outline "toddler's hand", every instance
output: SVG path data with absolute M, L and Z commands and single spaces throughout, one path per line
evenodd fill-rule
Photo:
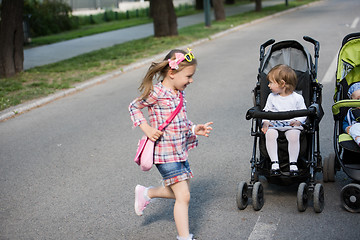
M 209 133 L 210 133 L 212 129 L 213 128 L 208 125 L 214 124 L 212 123 L 214 122 L 210 122 L 203 124 L 199 124 L 195 127 L 194 131 L 196 135 L 200 135 L 204 136 L 209 137 Z
M 297 120 L 293 120 L 290 122 L 290 126 L 301 126 L 301 122 Z
M 345 130 L 348 135 L 350 132 L 350 130 L 351 126 L 348 126 L 348 128 L 347 126 Z
M 261 129 L 261 130 L 265 135 L 270 125 L 270 122 L 269 121 L 265 121 L 264 120 L 263 125 Z

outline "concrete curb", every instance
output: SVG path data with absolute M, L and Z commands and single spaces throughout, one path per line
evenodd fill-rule
M 154 61 L 161 59 L 161 58 L 171 50 L 166 50 L 166 51 L 148 58 L 141 60 L 109 73 L 96 77 L 84 82 L 77 85 L 73 88 L 59 91 L 46 97 L 21 104 L 4 110 L 0 112 L 0 123 L 21 114 L 42 106 L 59 99 L 64 97 L 78 92 L 98 84 L 103 83 L 122 74 L 122 73 L 141 67 L 145 65 L 150 65 Z M 185 49 L 188 47 L 193 47 L 201 44 L 205 42 L 213 40 L 224 36 L 231 33 L 255 24 L 283 15 L 299 10 L 306 8 L 313 5 L 321 3 L 323 1 L 317 1 L 281 12 L 252 21 L 235 27 L 213 35 L 208 38 L 201 39 L 186 45 L 177 47 L 181 49 Z

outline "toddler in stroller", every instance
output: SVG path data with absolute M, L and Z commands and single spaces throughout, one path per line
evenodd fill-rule
M 262 124 L 262 131 L 265 135 L 266 141 L 266 148 L 272 163 L 270 174 L 272 176 L 281 175 L 280 168 L 279 168 L 277 139 L 279 135 L 278 131 L 283 131 L 288 142 L 288 152 L 290 164 L 290 176 L 297 176 L 299 172 L 298 170 L 297 163 L 300 147 L 300 132 L 303 128 L 301 125 L 305 123 L 306 117 L 299 117 L 288 120 L 267 120 L 263 119 Z M 297 84 L 297 80 L 296 73 L 288 65 L 280 64 L 271 69 L 267 76 L 269 83 L 269 87 L 272 92 L 268 96 L 264 111 L 269 111 L 274 112 L 296 110 L 307 109 L 302 95 L 294 92 Z
M 343 124 L 343 130 L 353 138 L 356 143 L 356 144 L 360 146 L 360 107 L 355 107 L 357 108 L 350 108 L 347 113 L 344 119 Z M 360 100 L 360 84 L 359 82 L 352 84 L 348 91 L 348 95 L 350 99 L 356 100 Z
M 323 115 L 321 104 L 321 93 L 322 87 L 317 80 L 317 62 L 319 54 L 319 42 L 309 37 L 303 38 L 314 45 L 315 55 L 315 64 L 313 64 L 312 58 L 306 48 L 296 41 L 292 40 L 283 41 L 275 43 L 275 40 L 271 39 L 260 46 L 260 65 L 256 85 L 253 91 L 254 95 L 254 106 L 247 111 L 246 120 L 252 119 L 251 134 L 254 138 L 253 150 L 251 160 L 251 179 L 249 184 L 243 180 L 238 184 L 236 199 L 238 208 L 242 210 L 247 207 L 250 196 L 254 210 L 260 210 L 264 203 L 263 188 L 259 177 L 264 176 L 269 183 L 280 185 L 289 185 L 300 182 L 297 194 L 298 211 L 305 211 L 312 193 L 315 212 L 322 212 L 324 204 L 324 193 L 323 186 L 319 183 L 315 183 L 315 173 L 321 171 L 321 161 L 319 137 L 319 123 Z M 293 104 L 279 104 L 278 109 L 270 107 L 273 102 L 272 98 L 275 92 L 291 96 Z M 276 80 L 280 75 L 279 71 L 286 70 L 289 79 L 283 81 L 284 75 L 278 84 Z M 269 133 L 275 133 L 272 138 Z M 290 141 L 290 146 L 287 142 L 292 139 L 295 141 Z M 265 55 L 265 48 L 269 48 Z M 279 124 L 284 125 L 280 129 Z M 293 81 L 297 78 L 297 83 Z

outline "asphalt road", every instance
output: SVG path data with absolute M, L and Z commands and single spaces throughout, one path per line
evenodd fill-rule
M 142 135 L 140 129 L 132 129 L 127 107 L 131 100 L 138 95 L 137 88 L 148 66 L 143 66 L 93 87 L 30 111 L 0 124 L 0 239 L 174 239 L 176 234 L 175 225 L 173 221 L 172 200 L 157 200 L 150 204 L 142 217 L 136 216 L 133 209 L 134 187 L 139 184 L 156 186 L 160 184 L 160 176 L 156 169 L 142 173 L 138 166 L 132 162 L 138 138 Z M 237 209 L 235 198 L 237 184 L 241 181 L 248 181 L 250 176 L 250 160 L 253 140 L 250 134 L 250 122 L 245 120 L 245 113 L 252 105 L 252 89 L 255 85 L 258 66 L 259 46 L 270 38 L 277 40 L 295 39 L 304 44 L 313 55 L 313 46 L 301 40 L 304 35 L 313 37 L 321 43 L 318 75 L 319 81 L 323 83 L 323 106 L 326 114 L 320 124 L 322 157 L 332 153 L 332 135 L 333 121 L 331 113 L 335 68 L 332 63 L 339 50 L 342 39 L 347 33 L 359 31 L 360 25 L 355 22 L 360 16 L 360 2 L 356 0 L 325 0 L 300 10 L 252 24 L 214 40 L 192 46 L 199 63 L 194 83 L 187 88 L 188 116 L 195 123 L 214 121 L 214 129 L 210 138 L 201 138 L 199 147 L 190 153 L 190 161 L 195 177 L 192 181 L 190 212 L 190 230 L 200 239 L 360 239 L 359 215 L 350 213 L 341 208 L 340 191 L 343 186 L 352 181 L 344 174 L 338 172 L 335 183 L 324 183 L 325 193 L 325 207 L 322 213 L 316 214 L 311 206 L 303 213 L 298 212 L 296 205 L 297 186 L 284 187 L 268 184 L 262 179 L 265 191 L 265 206 L 259 211 L 254 211 L 250 205 L 243 212 Z M 317 175 L 320 183 L 321 175 Z

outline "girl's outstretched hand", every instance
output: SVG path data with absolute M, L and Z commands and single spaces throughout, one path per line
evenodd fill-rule
M 204 124 L 200 124 L 196 125 L 196 126 L 194 131 L 196 135 L 200 135 L 204 136 L 209 137 L 209 135 L 212 129 L 213 128 L 209 126 L 214 123 L 212 122 L 208 122 Z

